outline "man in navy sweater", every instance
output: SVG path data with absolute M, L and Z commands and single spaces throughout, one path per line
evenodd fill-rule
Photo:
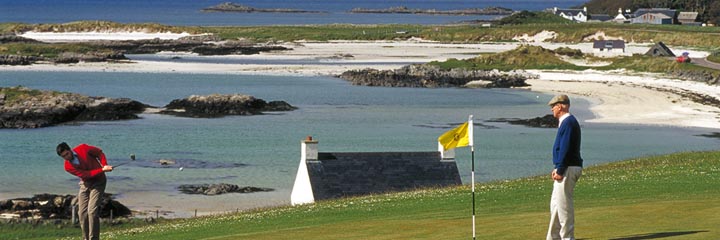
M 554 182 L 552 196 L 550 205 L 551 215 L 547 239 L 552 240 L 560 239 L 565 240 L 574 240 L 574 217 L 573 194 L 576 183 L 582 174 L 582 166 L 583 160 L 580 155 L 581 137 L 581 132 L 579 124 L 576 118 L 569 113 L 570 101 L 567 95 L 556 95 L 548 104 L 551 108 L 554 117 L 559 120 L 559 125 L 553 148 L 553 159 L 554 169 L 550 175 Z

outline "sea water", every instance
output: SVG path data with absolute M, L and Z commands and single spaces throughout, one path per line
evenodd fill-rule
M 353 86 L 338 78 L 317 76 L 313 77 L 246 75 L 147 73 L 77 72 L 24 72 L 0 71 L 0 87 L 23 85 L 32 88 L 78 93 L 92 96 L 127 97 L 155 106 L 163 106 L 172 100 L 194 95 L 242 93 L 266 100 L 284 100 L 300 109 L 289 112 L 277 112 L 253 116 L 231 116 L 207 119 L 187 118 L 155 114 L 141 114 L 138 120 L 75 123 L 37 129 L 0 129 L 0 199 L 42 193 L 75 194 L 77 178 L 64 171 L 62 160 L 55 154 L 55 146 L 64 140 L 72 145 L 86 143 L 101 147 L 112 165 L 128 162 L 130 154 L 136 154 L 137 160 L 110 173 L 108 192 L 119 194 L 141 191 L 178 196 L 177 186 L 181 184 L 221 183 L 274 188 L 273 194 L 239 194 L 231 196 L 234 201 L 250 205 L 259 202 L 288 203 L 300 156 L 300 141 L 309 135 L 318 140 L 320 152 L 405 151 L 433 151 L 437 149 L 437 137 L 449 129 L 466 121 L 469 115 L 474 115 L 477 182 L 508 179 L 549 173 L 552 168 L 551 149 L 556 129 L 532 128 L 488 121 L 497 118 L 530 118 L 551 114 L 546 104 L 551 96 L 521 89 L 399 88 Z M 695 136 L 713 131 L 708 129 L 588 123 L 583 121 L 594 117 L 588 110 L 590 103 L 582 99 L 573 99 L 573 113 L 580 119 L 583 132 L 582 153 L 586 166 L 595 165 L 635 157 L 683 151 L 718 150 L 719 139 Z M 470 149 L 457 149 L 457 162 L 463 183 L 470 182 Z M 146 165 L 161 160 L 174 160 L 180 162 L 203 162 L 222 167 L 186 167 L 181 172 L 178 165 L 165 168 Z
M 138 0 L 111 1 L 105 0 L 78 0 L 32 1 L 0 0 L 0 22 L 49 23 L 62 23 L 85 20 L 105 20 L 126 23 L 150 22 L 171 25 L 198 26 L 242 25 L 283 25 L 344 23 L 357 24 L 386 24 L 391 23 L 414 24 L 444 24 L 472 20 L 483 20 L 494 19 L 500 16 L 466 15 L 386 14 L 356 14 L 347 12 L 356 7 L 375 9 L 403 6 L 410 8 L 448 10 L 472 8 L 503 7 L 518 10 L 541 10 L 554 7 L 566 8 L 583 4 L 585 0 L 519 0 L 515 1 L 439 0 L 278 0 L 271 1 L 259 0 L 230 1 L 256 8 L 284 8 L 319 11 L 325 11 L 325 13 L 211 13 L 201 12 L 201 9 L 222 3 L 228 0 L 158 0 L 154 1 Z

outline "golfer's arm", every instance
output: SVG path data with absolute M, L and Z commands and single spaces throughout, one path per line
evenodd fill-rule
M 106 156 L 105 155 L 100 148 L 94 147 L 91 146 L 88 151 L 89 154 L 95 158 L 100 160 L 101 165 L 104 166 L 108 165 L 107 162 Z
M 71 166 L 65 166 L 65 170 L 69 173 L 74 175 L 82 179 L 87 179 L 92 178 L 103 172 L 101 168 L 97 169 L 89 170 L 83 170 L 77 169 Z

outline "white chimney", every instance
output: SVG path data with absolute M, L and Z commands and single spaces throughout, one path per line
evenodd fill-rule
M 301 142 L 301 160 L 299 165 L 291 195 L 291 204 L 294 205 L 312 203 L 314 203 L 314 196 L 307 166 L 307 160 L 318 160 L 318 141 L 311 139 L 313 137 L 309 136 Z
M 583 10 L 586 14 L 588 12 L 587 7 L 583 7 Z

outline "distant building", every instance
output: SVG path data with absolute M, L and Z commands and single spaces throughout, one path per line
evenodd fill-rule
M 658 25 L 667 24 L 673 24 L 673 18 L 664 14 L 660 13 L 646 13 L 642 15 L 637 16 L 630 21 L 635 24 L 654 24 Z
M 632 23 L 659 24 L 675 24 L 678 16 L 678 11 L 673 9 L 665 8 L 640 8 L 633 13 L 634 16 L 631 20 Z
M 619 8 L 618 13 L 614 18 L 612 21 L 620 23 L 629 23 L 633 16 L 628 8 L 624 12 L 622 8 Z
M 577 22 L 586 22 L 588 21 L 588 17 L 587 6 L 582 9 L 560 9 L 554 6 L 553 10 L 553 14 L 560 16 L 569 20 L 571 20 Z
M 385 192 L 409 190 L 418 188 L 460 185 L 461 181 L 457 166 L 454 157 L 454 150 L 425 152 L 318 152 L 318 142 L 309 138 L 301 142 L 301 158 L 291 195 L 291 205 L 312 203 L 318 200 L 331 199 Z
M 675 54 L 662 42 L 658 42 L 648 50 L 645 54 L 646 55 L 660 57 L 675 57 Z
M 701 23 L 696 21 L 699 14 L 698 12 L 680 12 L 677 17 L 679 22 L 683 25 L 688 25 L 699 26 L 702 24 Z
M 593 42 L 593 49 L 597 52 L 618 53 L 625 53 L 625 41 L 623 40 L 597 40 Z

